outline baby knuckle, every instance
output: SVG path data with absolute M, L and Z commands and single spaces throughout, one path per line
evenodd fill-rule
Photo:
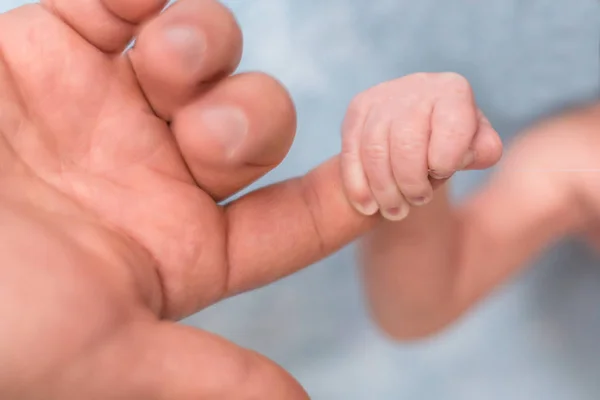
M 437 87 L 442 88 L 444 93 L 467 96 L 471 96 L 472 92 L 472 88 L 470 83 L 467 78 L 457 73 L 453 72 L 445 72 L 438 75 L 437 80 Z
M 439 81 L 451 84 L 458 87 L 466 87 L 470 88 L 470 84 L 467 78 L 460 74 L 455 72 L 442 72 L 437 75 Z
M 362 121 L 366 114 L 367 107 L 363 99 L 358 97 L 353 99 L 348 107 L 343 123 L 342 128 L 342 133 L 345 135 L 352 130 L 358 127 L 358 124 Z
M 355 149 L 343 144 L 342 147 L 340 154 L 342 162 L 342 163 L 344 167 L 350 163 L 360 162 L 360 155 Z
M 383 161 L 388 159 L 389 155 L 388 149 L 387 145 L 380 143 L 367 143 L 363 148 L 363 153 L 366 158 L 370 160 L 379 161 Z
M 413 82 L 424 83 L 431 82 L 434 78 L 435 80 L 435 74 L 427 72 L 417 72 L 408 76 L 408 78 L 412 80 Z
M 397 153 L 414 155 L 419 154 L 424 152 L 426 148 L 427 136 L 418 134 L 417 132 L 410 130 L 404 130 L 400 131 L 397 131 L 395 135 L 395 140 L 391 141 L 390 149 L 392 153 Z
M 359 94 L 352 99 L 349 104 L 347 113 L 353 115 L 363 115 L 367 107 L 366 96 L 363 94 Z

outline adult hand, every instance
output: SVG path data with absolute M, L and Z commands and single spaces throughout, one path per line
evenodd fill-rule
M 266 359 L 211 334 L 171 322 L 232 295 L 272 282 L 333 252 L 367 228 L 371 221 L 355 213 L 343 195 L 336 158 L 307 175 L 257 191 L 224 207 L 217 204 L 265 174 L 282 160 L 294 139 L 295 113 L 287 92 L 270 77 L 255 72 L 232 76 L 243 50 L 240 30 L 230 12 L 215 0 L 183 0 L 161 13 L 165 0 L 46 0 L 39 4 L 21 7 L 0 16 L 0 320 L 0 397 L 13 400 L 32 399 L 304 399 L 307 394 L 285 371 Z M 135 35 L 135 48 L 123 52 Z

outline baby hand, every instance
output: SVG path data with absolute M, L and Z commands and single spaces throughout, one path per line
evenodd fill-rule
M 366 215 L 372 215 L 379 211 L 388 220 L 401 220 L 407 216 L 411 206 L 421 206 L 432 200 L 434 183 L 450 178 L 457 170 L 489 168 L 499 161 L 502 151 L 502 146 L 499 136 L 476 105 L 470 85 L 466 79 L 454 73 L 417 73 L 378 85 L 356 96 L 350 105 L 343 124 L 342 173 L 347 196 L 357 210 Z

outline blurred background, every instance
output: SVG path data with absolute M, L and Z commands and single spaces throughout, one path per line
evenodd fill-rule
M 383 337 L 371 323 L 366 314 L 352 246 L 290 278 L 257 291 L 238 296 L 189 318 L 185 323 L 202 327 L 269 356 L 290 371 L 316 400 L 386 400 L 409 399 L 431 400 L 532 399 L 557 400 L 600 400 L 600 268 L 597 257 L 575 240 L 566 240 L 537 259 L 528 270 L 504 286 L 446 332 L 420 343 L 395 344 Z M 340 124 L 351 97 L 377 83 L 418 71 L 456 71 L 470 79 L 481 107 L 500 133 L 506 145 L 528 125 L 566 107 L 596 101 L 599 91 L 600 1 L 591 0 L 226 0 L 238 17 L 247 40 L 241 70 L 263 70 L 276 76 L 289 88 L 298 108 L 299 128 L 296 142 L 282 166 L 259 182 L 259 186 L 303 173 L 340 151 Z M 474 190 L 486 179 L 487 173 L 461 173 L 452 181 L 456 202 Z M 23 4 L 22 0 L 0 0 L 1 11 Z

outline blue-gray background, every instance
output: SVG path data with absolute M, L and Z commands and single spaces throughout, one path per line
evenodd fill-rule
M 348 249 L 292 277 L 264 289 L 229 300 L 190 318 L 187 322 L 212 330 L 269 356 L 294 373 L 315 400 L 385 400 L 408 399 L 433 400 L 531 400 L 600 400 L 600 270 L 597 259 L 579 243 L 566 241 L 539 258 L 530 269 L 500 289 L 453 328 L 438 337 L 418 344 L 400 345 L 386 341 L 370 323 L 365 313 L 352 249 Z M 290 89 L 298 107 L 300 132 L 290 154 L 280 168 L 261 181 L 260 185 L 303 173 L 340 150 L 339 126 L 349 100 L 359 92 L 376 83 L 413 72 L 452 70 L 470 78 L 481 106 L 507 142 L 536 119 L 565 107 L 594 100 L 599 92 L 600 3 L 595 0 L 229 0 L 245 32 L 246 46 L 242 69 L 260 69 L 274 74 Z M 481 173 L 466 173 L 454 180 L 454 190 L 458 199 L 476 188 L 487 176 Z M 0 0 L 0 7 L 6 9 L 22 4 L 21 0 Z

